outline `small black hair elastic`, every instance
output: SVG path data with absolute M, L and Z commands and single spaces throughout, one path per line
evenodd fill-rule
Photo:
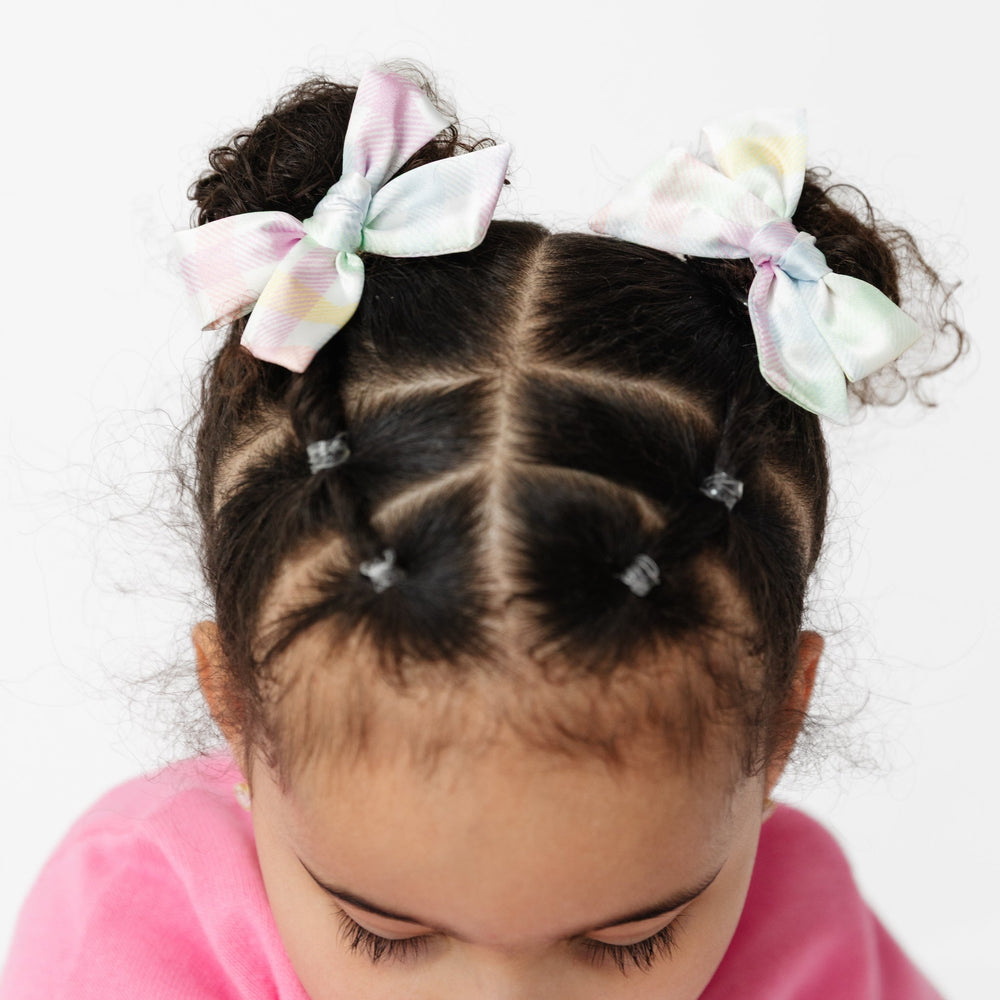
M 617 579 L 621 580 L 636 596 L 645 597 L 653 587 L 660 583 L 660 573 L 658 565 L 652 557 L 642 552 L 633 561 L 622 573 L 617 575 Z
M 394 550 L 387 547 L 379 558 L 362 562 L 359 568 L 359 572 L 369 579 L 376 593 L 381 593 L 404 578 L 404 573 L 396 564 L 396 554 Z
M 742 481 L 721 470 L 716 470 L 703 480 L 699 488 L 704 495 L 725 505 L 730 512 L 743 495 L 744 485 Z
M 350 456 L 351 451 L 347 443 L 347 432 L 341 432 L 331 439 L 316 441 L 308 444 L 306 450 L 311 474 L 336 467 L 343 463 Z

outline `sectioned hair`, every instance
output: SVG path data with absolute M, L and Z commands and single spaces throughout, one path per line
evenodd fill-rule
M 314 678 L 289 678 L 281 665 L 298 638 L 324 629 L 332 650 L 356 640 L 371 654 L 371 678 L 399 690 L 456 687 L 516 660 L 564 695 L 503 703 L 502 715 L 524 738 L 553 749 L 615 756 L 617 737 L 596 734 L 594 697 L 611 707 L 632 678 L 645 677 L 632 713 L 693 754 L 710 720 L 725 717 L 738 737 L 743 771 L 760 769 L 796 722 L 780 715 L 793 678 L 807 582 L 821 551 L 830 478 L 820 420 L 773 391 L 761 377 L 744 298 L 754 271 L 749 263 L 686 259 L 596 234 L 551 232 L 534 222 L 494 221 L 482 245 L 470 252 L 431 258 L 365 258 L 366 280 L 359 310 L 300 376 L 254 358 L 239 343 L 245 319 L 234 322 L 205 372 L 197 444 L 197 501 L 203 527 L 202 557 L 227 662 L 233 718 L 246 740 L 287 776 L 316 754 L 362 747 L 365 713 L 376 711 L 362 675 L 340 705 L 312 701 L 300 717 L 275 709 L 292 688 L 350 668 L 334 655 L 314 666 Z M 338 175 L 354 88 L 317 77 L 289 91 L 259 123 L 209 154 L 210 169 L 192 188 L 199 224 L 241 212 L 278 209 L 305 219 Z M 877 221 L 866 201 L 851 212 L 822 172 L 809 171 L 793 223 L 813 235 L 832 269 L 868 281 L 898 303 L 903 262 L 948 297 L 907 232 Z M 305 447 L 343 433 L 351 454 L 334 468 L 313 474 Z M 454 125 L 418 153 L 405 168 L 477 147 Z M 733 510 L 705 495 L 699 485 L 719 467 L 745 484 Z M 390 548 L 402 573 L 379 592 L 358 568 Z M 656 562 L 660 579 L 640 597 L 621 578 L 640 552 Z M 293 568 L 301 597 L 274 622 L 267 612 L 278 582 Z M 449 741 L 462 725 L 453 715 L 428 722 L 427 743 Z M 938 324 L 959 354 L 965 336 L 942 307 Z M 852 387 L 859 399 L 874 401 L 877 378 Z M 674 651 L 681 666 L 649 672 Z

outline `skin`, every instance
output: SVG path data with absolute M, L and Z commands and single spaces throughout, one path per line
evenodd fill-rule
M 311 1000 L 529 1000 L 696 1000 L 726 953 L 743 907 L 770 792 L 783 771 L 789 745 L 762 774 L 732 782 L 732 761 L 709 753 L 692 770 L 639 751 L 614 769 L 594 758 L 564 759 L 500 738 L 481 751 L 447 755 L 432 774 L 416 768 L 404 753 L 383 754 L 344 766 L 333 760 L 304 770 L 285 794 L 263 761 L 251 755 L 252 815 L 260 867 L 274 917 L 290 960 Z M 212 622 L 196 626 L 194 638 L 203 693 L 239 761 L 244 750 L 224 702 L 223 661 Z M 656 955 L 648 968 L 590 956 L 587 941 L 626 945 L 646 938 L 673 924 L 676 939 L 669 954 Z M 398 959 L 385 954 L 377 963 L 344 933 L 338 909 L 372 933 L 392 940 L 427 936 L 421 952 Z M 788 706 L 805 712 L 823 642 L 815 633 L 801 634 L 797 682 Z M 705 886 L 695 899 L 668 912 L 626 924 L 619 918 Z M 388 919 L 327 892 L 312 877 L 411 920 Z M 289 655 L 312 655 L 305 644 Z

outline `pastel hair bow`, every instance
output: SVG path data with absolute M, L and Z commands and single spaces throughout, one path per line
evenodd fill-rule
M 861 280 L 832 272 L 810 234 L 798 231 L 790 221 L 800 197 L 805 173 L 805 116 L 803 111 L 779 111 L 729 120 L 703 129 L 718 169 L 678 148 L 625 188 L 590 222 L 592 230 L 681 255 L 711 258 L 750 258 L 757 269 L 747 299 L 762 375 L 773 388 L 802 407 L 840 422 L 848 421 L 847 380 L 855 381 L 870 375 L 897 357 L 921 336 L 918 325 L 875 287 Z
M 182 275 L 208 329 L 216 328 L 251 313 L 241 341 L 257 357 L 297 372 L 304 371 L 318 350 L 349 321 L 360 301 L 365 270 L 360 252 L 397 257 L 429 256 L 470 250 L 483 241 L 504 182 L 511 149 L 506 143 L 426 164 L 392 177 L 414 153 L 449 125 L 416 84 L 394 74 L 371 71 L 359 83 L 346 132 L 341 176 L 304 222 L 282 211 L 254 212 L 228 217 L 178 234 Z

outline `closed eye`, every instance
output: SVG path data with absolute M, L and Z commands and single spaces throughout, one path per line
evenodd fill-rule
M 614 945 L 584 937 L 577 943 L 590 962 L 595 965 L 612 964 L 626 975 L 628 965 L 646 972 L 659 960 L 671 957 L 676 945 L 677 935 L 685 914 L 680 914 L 663 928 L 646 938 L 626 945 Z M 405 938 L 388 938 L 375 934 L 355 921 L 342 908 L 333 904 L 341 927 L 341 936 L 351 951 L 365 954 L 373 965 L 383 961 L 396 962 L 413 961 L 425 955 L 433 940 L 440 938 L 439 934 L 427 934 Z
M 607 961 L 614 963 L 622 973 L 626 974 L 626 966 L 630 961 L 633 966 L 643 971 L 647 971 L 659 960 L 672 957 L 677 941 L 677 935 L 687 914 L 681 913 L 661 929 L 648 937 L 636 942 L 625 945 L 614 945 L 590 939 L 583 939 L 582 945 L 590 954 L 595 964 L 601 964 Z

